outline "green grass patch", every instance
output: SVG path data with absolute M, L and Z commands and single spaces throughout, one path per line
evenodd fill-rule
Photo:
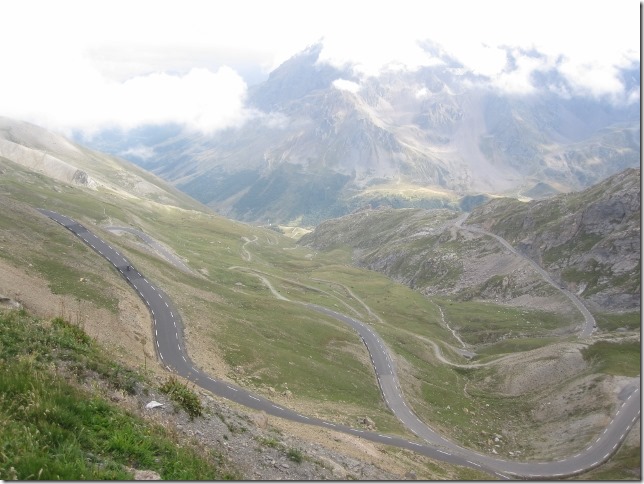
M 83 389 L 50 370 L 52 364 L 60 364 L 60 356 L 67 362 L 93 362 L 95 369 L 105 366 L 102 350 L 80 329 L 58 318 L 49 324 L 30 318 L 24 312 L 0 313 L 0 423 L 0 479 L 43 480 L 133 480 L 133 474 L 128 468 L 154 470 L 167 480 L 201 480 L 240 479 L 239 473 L 218 467 L 220 456 L 195 448 L 180 445 L 165 428 L 148 422 L 114 405 L 98 394 Z
M 635 312 L 613 313 L 595 313 L 594 316 L 599 328 L 604 331 L 613 331 L 621 329 L 632 330 L 639 330 L 641 327 L 641 314 L 640 310 Z
M 180 408 L 186 411 L 192 421 L 196 417 L 202 416 L 204 410 L 198 395 L 185 384 L 179 381 L 175 376 L 170 375 L 160 388 L 160 391 L 168 395 L 173 402 Z
M 282 307 L 259 300 L 253 304 L 245 305 L 244 320 L 230 320 L 215 334 L 224 353 L 224 357 L 230 366 L 244 368 L 243 374 L 251 378 L 256 385 L 263 385 L 277 388 L 288 382 L 289 390 L 301 397 L 322 401 L 338 401 L 361 404 L 366 401 L 379 402 L 380 398 L 373 371 L 366 358 L 360 363 L 353 354 L 366 352 L 358 337 L 340 323 L 299 306 L 283 303 Z M 253 341 L 252 345 L 239 343 L 244 337 Z M 335 375 L 332 379 L 327 378 L 329 374 Z M 271 319 L 267 320 L 265 314 L 269 314 Z
M 5 313 L 0 318 L 0 353 L 2 359 L 12 359 L 27 356 L 42 364 L 46 364 L 59 360 L 65 361 L 68 368 L 73 372 L 80 382 L 91 373 L 97 374 L 114 388 L 133 395 L 139 377 L 137 373 L 119 364 L 103 352 L 99 346 L 79 327 L 57 317 L 48 325 L 38 322 L 22 311 Z
M 291 460 L 297 463 L 301 463 L 304 459 L 303 454 L 300 449 L 295 448 L 291 448 L 287 450 L 287 457 Z
M 529 351 L 539 348 L 561 341 L 561 339 L 553 337 L 552 338 L 545 337 L 541 338 L 518 338 L 508 339 L 489 345 L 487 345 L 477 348 L 477 355 L 475 359 L 482 357 L 495 355 Z
M 283 448 L 283 444 L 282 444 L 274 437 L 268 437 L 258 436 L 260 437 L 256 437 L 256 438 L 260 444 L 266 447 L 273 448 Z
M 440 298 L 433 298 L 443 309 L 448 324 L 459 333 L 461 338 L 467 343 L 475 345 L 495 344 L 506 339 L 532 339 L 536 337 L 548 336 L 552 331 L 574 323 L 566 317 L 560 314 L 544 311 L 510 307 L 487 302 L 469 301 L 457 301 Z
M 69 265 L 52 258 L 44 259 L 33 259 L 33 264 L 37 271 L 49 281 L 49 287 L 54 294 L 63 294 L 75 296 L 78 300 L 88 300 L 94 302 L 97 306 L 106 308 L 115 313 L 117 310 L 118 300 L 110 295 L 106 290 L 107 285 L 105 281 L 95 274 L 89 276 L 69 266 Z
M 603 341 L 599 341 L 582 350 L 582 354 L 585 360 L 593 363 L 600 372 L 612 375 L 635 376 L 640 375 L 641 357 L 641 348 L 639 343 L 633 342 L 624 342 L 620 343 Z

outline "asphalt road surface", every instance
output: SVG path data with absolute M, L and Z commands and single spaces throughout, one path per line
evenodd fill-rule
M 508 461 L 465 449 L 439 435 L 420 420 L 408 406 L 400 390 L 393 362 L 383 341 L 368 325 L 342 314 L 314 304 L 303 304 L 308 308 L 338 319 L 356 330 L 369 351 L 384 399 L 389 407 L 400 420 L 425 443 L 415 442 L 404 438 L 366 431 L 307 416 L 286 408 L 229 382 L 213 378 L 195 366 L 186 352 L 181 318 L 173 303 L 164 292 L 149 281 L 115 248 L 72 219 L 48 210 L 38 209 L 41 213 L 68 229 L 110 262 L 146 303 L 151 314 L 156 350 L 161 364 L 169 370 L 222 397 L 274 416 L 350 434 L 372 441 L 408 449 L 431 458 L 484 471 L 501 478 L 556 478 L 582 473 L 603 463 L 617 450 L 629 431 L 639 419 L 641 402 L 639 381 L 626 389 L 620 394 L 621 406 L 603 432 L 581 453 L 552 462 L 524 462 Z

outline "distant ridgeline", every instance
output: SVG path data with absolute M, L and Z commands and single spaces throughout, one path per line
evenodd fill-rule
M 489 195 L 522 196 L 536 199 L 586 188 L 628 167 L 639 167 L 640 113 L 638 103 L 619 105 L 591 97 L 561 97 L 546 86 L 547 79 L 534 79 L 536 94 L 507 96 L 481 84 L 482 80 L 449 57 L 440 65 L 422 67 L 414 72 L 398 71 L 362 80 L 348 67 L 341 69 L 317 61 L 323 45 L 316 44 L 291 58 L 274 70 L 266 81 L 249 89 L 247 104 L 258 114 L 243 125 L 207 136 L 187 133 L 177 126 L 145 127 L 126 133 L 111 131 L 97 134 L 90 142 L 93 147 L 112 153 L 154 153 L 143 158 L 131 154 L 131 160 L 165 179 L 203 203 L 228 216 L 245 221 L 314 225 L 325 219 L 340 216 L 366 205 L 400 207 L 472 209 Z M 640 66 L 623 74 L 634 81 L 626 87 L 637 90 Z M 338 79 L 353 82 L 361 88 L 351 91 L 344 89 Z

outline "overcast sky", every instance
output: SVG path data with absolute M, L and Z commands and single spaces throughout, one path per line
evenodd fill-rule
M 178 122 L 205 132 L 242 123 L 250 113 L 244 104 L 247 86 L 261 81 L 282 62 L 323 37 L 325 47 L 320 60 L 334 64 L 351 62 L 361 76 L 375 75 L 391 62 L 409 69 L 436 62 L 418 47 L 418 40 L 431 39 L 470 70 L 488 77 L 493 86 L 513 92 L 530 92 L 530 72 L 555 67 L 581 95 L 624 97 L 623 87 L 617 75 L 620 68 L 631 66 L 640 59 L 640 0 L 513 0 L 509 1 L 475 0 L 298 0 L 148 0 L 3 0 L 0 4 L 0 62 L 0 115 L 26 120 L 66 133 L 75 128 L 89 132 L 111 126 L 130 128 L 149 123 Z M 512 48 L 518 62 L 509 67 L 506 48 Z M 540 58 L 521 54 L 528 50 L 541 52 Z

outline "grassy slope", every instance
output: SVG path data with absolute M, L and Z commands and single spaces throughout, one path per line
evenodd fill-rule
M 45 480 L 133 480 L 132 468 L 157 471 L 165 480 L 211 480 L 240 478 L 239 472 L 216 464 L 218 457 L 203 450 L 182 445 L 165 428 L 144 420 L 114 405 L 97 391 L 90 391 L 79 386 L 86 372 L 95 373 L 112 388 L 132 393 L 142 376 L 116 363 L 81 329 L 58 318 L 50 322 L 35 319 L 23 312 L 0 312 L 0 422 L 0 479 Z M 57 371 L 62 366 L 65 377 Z
M 425 338 L 457 345 L 451 334 L 441 325 L 438 305 L 421 295 L 378 274 L 351 267 L 349 253 L 343 249 L 316 254 L 275 233 L 234 222 L 204 212 L 174 208 L 139 200 L 117 199 L 112 193 L 92 193 L 55 183 L 39 175 L 27 174 L 5 163 L 5 175 L 0 182 L 0 194 L 15 205 L 3 214 L 3 258 L 22 268 L 53 253 L 65 268 L 84 264 L 82 272 L 41 271 L 55 290 L 63 290 L 88 303 L 110 307 L 110 297 L 117 298 L 123 282 L 87 248 L 74 242 L 74 237 L 30 210 L 28 206 L 43 206 L 74 217 L 100 233 L 100 224 L 127 224 L 141 228 L 176 251 L 200 276 L 184 275 L 138 247 L 133 240 L 105 232 L 101 235 L 118 247 L 174 299 L 187 326 L 188 349 L 200 346 L 205 352 L 191 356 L 207 370 L 211 358 L 221 358 L 225 367 L 212 368 L 221 377 L 227 377 L 271 396 L 270 387 L 282 389 L 286 383 L 293 396 L 288 405 L 354 425 L 357 416 L 369 415 L 383 432 L 407 433 L 382 403 L 367 353 L 359 339 L 341 323 L 304 310 L 299 305 L 277 300 L 257 277 L 247 270 L 232 269 L 237 265 L 263 272 L 279 292 L 295 301 L 317 302 L 356 316 L 374 325 L 398 357 L 405 393 L 422 417 L 432 421 L 433 425 L 469 445 L 480 430 L 502 415 L 519 421 L 526 416 L 526 409 L 509 400 L 486 413 L 487 395 L 474 400 L 463 392 L 469 382 L 486 378 L 485 372 L 465 371 L 439 364 Z M 446 402 L 481 409 L 477 423 L 442 411 Z M 97 278 L 98 293 L 89 293 L 71 282 L 87 270 Z M 253 259 L 244 261 L 244 240 L 254 240 L 245 246 Z M 347 291 L 346 287 L 367 304 L 373 313 Z M 446 350 L 455 361 L 466 361 Z
M 554 398 L 565 386 L 558 385 L 538 394 L 527 387 L 522 395 L 515 397 L 497 395 L 484 391 L 486 380 L 498 378 L 496 365 L 480 368 L 450 368 L 436 361 L 432 350 L 419 336 L 439 335 L 438 330 L 424 331 L 415 326 L 409 334 L 392 324 L 377 326 L 399 358 L 402 377 L 406 392 L 420 417 L 466 444 L 476 447 L 482 433 L 510 422 L 514 434 L 530 435 L 540 426 L 532 417 L 532 412 L 543 398 Z M 358 213 L 326 222 L 299 241 L 305 245 L 321 250 L 319 257 L 329 255 L 348 263 L 353 258 L 363 265 L 379 258 L 387 263 L 381 269 L 391 275 L 408 280 L 405 273 L 417 271 L 429 260 L 436 266 L 447 252 L 459 253 L 468 250 L 467 245 L 445 233 L 430 231 L 451 217 L 446 210 L 430 214 L 417 210 L 381 210 Z M 471 288 L 457 298 L 429 297 L 435 306 L 424 314 L 416 314 L 416 321 L 437 321 L 436 307 L 441 307 L 448 322 L 477 353 L 474 362 L 489 362 L 505 354 L 532 350 L 562 341 L 556 332 L 571 322 L 559 314 L 547 311 L 516 308 L 476 300 L 476 288 Z M 639 351 L 633 351 L 629 342 L 628 352 L 622 353 L 619 364 L 614 364 L 607 348 L 601 345 L 591 346 L 586 360 L 594 364 L 577 377 L 581 379 L 591 373 L 633 376 L 639 364 Z M 396 304 L 396 311 L 407 306 L 403 298 L 396 297 L 396 302 L 381 299 L 375 286 L 378 278 L 373 276 L 368 280 L 352 285 L 379 315 L 384 303 Z M 445 270 L 430 272 L 423 282 L 442 287 L 451 269 L 456 270 L 461 257 L 445 258 Z M 609 330 L 609 323 L 614 327 L 637 328 L 636 320 L 628 315 L 604 315 L 599 322 L 601 328 Z M 443 345 L 443 351 L 455 362 L 463 361 Z M 395 310 L 383 318 L 391 323 L 399 320 Z M 442 334 L 438 339 L 459 346 L 449 335 Z M 345 271 L 334 270 L 333 279 L 346 278 Z M 514 445 L 525 453 L 530 449 L 521 448 L 521 438 Z

